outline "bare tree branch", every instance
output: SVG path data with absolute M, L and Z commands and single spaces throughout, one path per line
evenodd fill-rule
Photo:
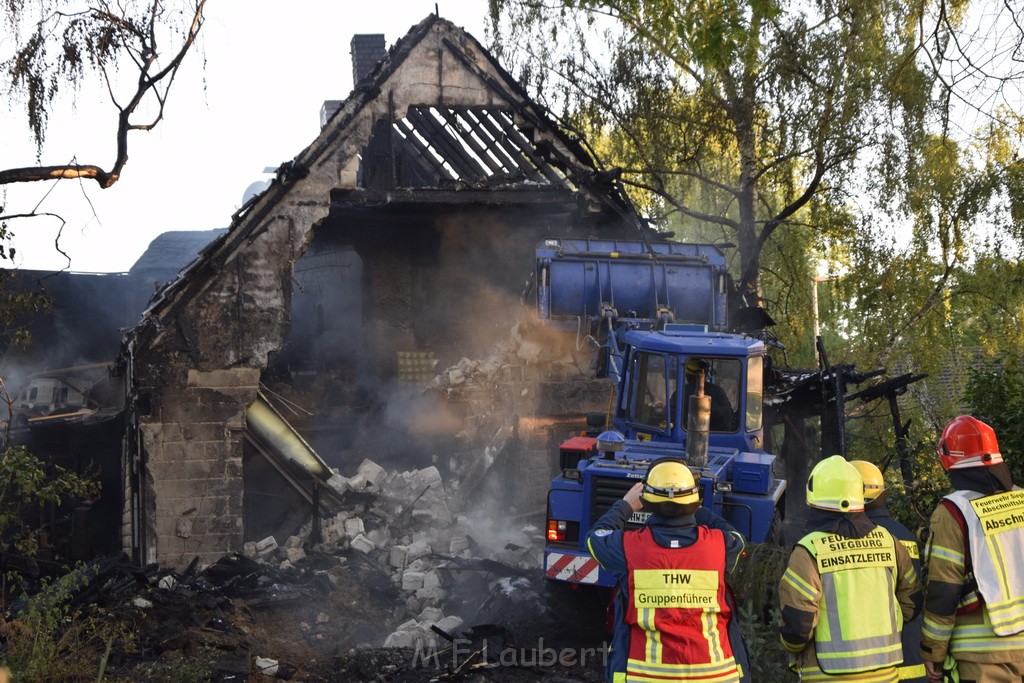
M 163 118 L 167 95 L 186 56 L 194 45 L 203 25 L 206 0 L 195 0 L 191 18 L 179 48 L 172 58 L 160 69 L 151 73 L 159 58 L 157 38 L 157 21 L 163 11 L 162 0 L 153 0 L 148 17 L 148 27 L 143 31 L 124 16 L 114 11 L 109 4 L 103 3 L 100 9 L 92 9 L 92 15 L 106 23 L 110 29 L 120 35 L 118 48 L 132 60 L 139 72 L 135 89 L 125 105 L 119 104 L 110 75 L 103 60 L 98 61 L 97 70 L 103 75 L 111 100 L 119 111 L 117 128 L 115 132 L 116 153 L 114 161 L 109 170 L 94 164 L 24 167 L 0 170 L 0 185 L 7 184 L 71 178 L 87 178 L 95 180 L 100 187 L 106 189 L 116 183 L 128 161 L 128 132 L 153 130 Z M 134 122 L 133 118 L 147 97 L 153 97 L 157 105 L 155 114 L 149 122 Z M 118 6 L 118 10 L 123 12 L 124 7 Z

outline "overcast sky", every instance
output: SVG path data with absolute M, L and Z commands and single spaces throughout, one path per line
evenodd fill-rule
M 352 88 L 350 41 L 356 33 L 383 33 L 389 47 L 435 9 L 435 0 L 378 0 L 374 2 L 297 0 L 286 3 L 245 0 L 210 0 L 203 35 L 205 70 L 200 53 L 190 55 L 174 86 L 163 121 L 155 131 L 129 135 L 129 161 L 120 180 L 109 190 L 99 190 L 94 181 L 25 184 L 0 188 L 0 203 L 7 213 L 32 210 L 61 214 L 67 221 L 60 243 L 71 259 L 70 265 L 53 247 L 58 221 L 44 218 L 13 222 L 18 268 L 97 272 L 126 272 L 156 236 L 165 231 L 225 228 L 249 184 L 270 177 L 261 172 L 293 158 L 318 135 L 320 107 L 325 99 L 346 99 Z M 76 161 L 109 168 L 113 158 L 114 108 L 95 86 L 53 115 L 41 162 L 47 165 Z M 3 168 L 32 165 L 36 159 L 27 127 L 11 111 L 0 109 L 4 146 L 0 159 Z M 485 42 L 484 29 L 488 0 L 439 0 L 439 14 Z

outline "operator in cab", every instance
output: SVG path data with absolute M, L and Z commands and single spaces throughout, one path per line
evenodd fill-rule
M 838 454 L 820 461 L 811 471 L 805 491 L 808 508 L 807 533 L 795 546 L 779 586 L 780 615 L 779 630 L 783 647 L 794 656 L 792 666 L 803 682 L 822 683 L 829 681 L 855 681 L 859 683 L 897 683 L 903 660 L 901 634 L 904 624 L 912 620 L 920 610 L 922 591 L 908 551 L 888 531 L 872 522 L 864 512 L 864 482 L 857 468 Z
M 704 371 L 703 393 L 711 398 L 710 430 L 714 432 L 732 432 L 738 428 L 737 419 L 734 405 L 723 388 L 711 380 L 708 374 L 711 365 L 707 360 L 690 356 L 684 367 L 684 375 L 685 383 L 683 395 L 682 416 L 682 425 L 684 429 L 688 428 L 689 397 L 697 391 L 701 372 Z
M 749 659 L 736 620 L 735 603 L 725 577 L 734 567 L 744 547 L 743 536 L 724 519 L 701 505 L 700 489 L 685 461 L 663 457 L 652 464 L 643 481 L 638 483 L 597 520 L 587 536 L 588 551 L 618 582 L 613 600 L 614 626 L 606 673 L 609 683 L 664 680 L 727 683 L 749 680 Z M 635 530 L 624 529 L 631 516 L 642 509 L 650 513 L 643 527 Z

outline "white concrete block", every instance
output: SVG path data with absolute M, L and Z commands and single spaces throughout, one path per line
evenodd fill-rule
M 414 487 L 421 491 L 425 488 L 429 486 L 433 488 L 436 487 L 440 488 L 442 483 L 442 478 L 436 466 L 431 466 L 418 471 L 415 476 Z
M 362 534 L 359 534 L 354 538 L 350 542 L 351 547 L 365 554 L 370 552 L 375 548 L 374 544 L 370 541 Z
M 401 569 L 405 566 L 407 555 L 407 547 L 402 545 L 395 545 L 391 547 L 389 555 L 389 563 L 393 568 Z
M 370 459 L 364 459 L 357 470 L 357 476 L 361 476 L 374 487 L 379 487 L 382 482 L 385 473 L 385 469 Z
M 457 631 L 462 627 L 464 623 L 462 619 L 456 616 L 447 616 L 436 623 L 437 627 L 451 635 L 457 635 Z
M 339 494 L 344 493 L 348 490 L 349 479 L 339 474 L 335 473 L 327 480 L 326 485 Z
M 257 553 L 263 553 L 269 549 L 272 550 L 277 548 L 278 546 L 276 539 L 272 536 L 268 536 L 260 541 L 256 542 L 255 549 Z
M 408 562 L 418 559 L 427 555 L 431 552 L 430 544 L 424 540 L 417 540 L 407 547 L 406 557 Z
M 424 573 L 416 571 L 408 570 L 403 573 L 401 588 L 404 590 L 417 590 L 423 588 Z
M 352 538 L 365 532 L 364 523 L 361 518 L 356 517 L 356 518 L 347 519 L 344 524 L 345 535 L 350 538 Z

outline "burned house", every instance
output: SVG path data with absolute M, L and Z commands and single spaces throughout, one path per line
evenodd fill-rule
M 54 272 L 22 269 L 3 271 L 0 293 L 14 297 L 30 296 L 36 305 L 25 307 L 7 323 L 7 331 L 22 329 L 32 338 L 28 345 L 15 344 L 8 333 L 0 344 L 0 376 L 11 401 L 0 417 L 0 440 L 7 438 L 27 448 L 43 461 L 91 477 L 101 485 L 101 499 L 89 505 L 47 506 L 28 513 L 53 545 L 52 551 L 66 559 L 79 560 L 98 554 L 117 553 L 120 549 L 121 483 L 120 470 L 123 433 L 123 391 L 118 376 L 110 374 L 119 351 L 124 330 L 137 322 L 155 289 L 175 278 L 215 236 L 224 232 L 219 230 L 169 232 L 157 237 L 127 273 Z
M 520 312 L 536 244 L 547 236 L 635 236 L 643 224 L 626 197 L 575 137 L 558 126 L 474 38 L 444 19 L 429 15 L 388 51 L 381 36 L 356 36 L 352 43 L 356 86 L 346 101 L 325 103 L 320 134 L 290 162 L 280 166 L 272 183 L 234 215 L 229 231 L 211 243 L 179 277 L 157 293 L 143 319 L 126 336 L 121 354 L 128 426 L 122 465 L 124 482 L 123 545 L 139 561 L 182 567 L 197 556 L 205 564 L 260 537 L 278 516 L 280 489 L 316 508 L 320 483 L 346 462 L 344 456 L 377 458 L 432 438 L 435 458 L 459 426 L 438 431 L 437 420 L 415 419 L 382 395 L 383 386 L 411 386 L 466 357 L 481 355 L 508 334 Z M 352 435 L 374 406 L 392 417 Z M 497 406 L 492 409 L 515 414 L 515 406 Z

